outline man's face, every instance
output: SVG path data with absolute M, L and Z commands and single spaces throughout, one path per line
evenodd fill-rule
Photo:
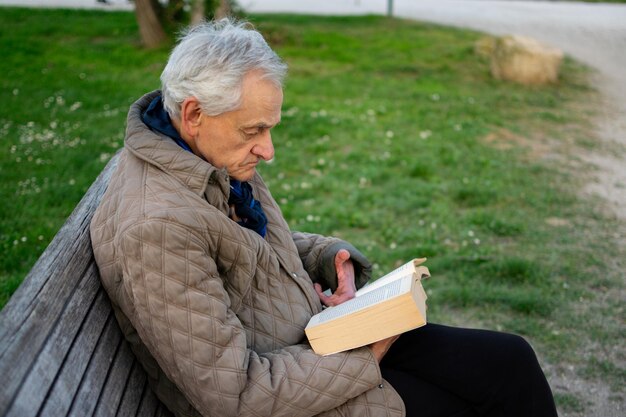
M 242 88 L 242 104 L 238 109 L 215 116 L 201 115 L 198 127 L 198 134 L 194 142 L 195 147 L 194 151 L 204 157 L 209 163 L 218 168 L 225 168 L 230 176 L 236 180 L 247 181 L 254 176 L 257 164 L 262 160 L 268 161 L 274 157 L 274 148 L 269 130 L 280 122 L 283 97 L 282 90 L 269 80 L 261 78 L 260 72 L 251 72 L 244 77 Z

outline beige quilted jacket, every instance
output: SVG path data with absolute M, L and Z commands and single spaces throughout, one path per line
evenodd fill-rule
M 365 348 L 325 357 L 317 356 L 306 342 L 303 329 L 311 316 L 322 309 L 312 285 L 312 278 L 330 287 L 335 285 L 326 270 L 339 247 L 346 247 L 356 255 L 355 249 L 340 240 L 290 231 L 270 193 L 258 175 L 250 182 L 268 217 L 268 235 L 264 238 L 228 219 L 229 179 L 225 173 L 176 145 L 172 140 L 152 132 L 142 122 L 140 116 L 153 97 L 154 92 L 136 102 L 129 112 L 126 142 L 116 171 L 91 224 L 91 237 L 103 284 L 110 297 L 118 320 L 136 355 L 146 369 L 157 396 L 177 415 L 230 416 L 404 416 L 404 404 L 393 388 L 383 381 L 377 364 L 369 349 Z

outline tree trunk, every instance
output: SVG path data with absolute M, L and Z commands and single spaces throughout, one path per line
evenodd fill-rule
M 206 16 L 205 9 L 205 0 L 193 0 L 192 5 L 190 24 L 194 26 L 204 21 Z
M 151 0 L 135 0 L 135 12 L 143 44 L 148 48 L 153 48 L 162 44 L 166 41 L 167 37 L 161 23 L 158 18 L 157 13 Z
M 229 0 L 220 0 L 220 3 L 217 9 L 216 8 L 214 19 L 218 20 L 225 17 L 229 17 L 231 14 L 231 9 Z

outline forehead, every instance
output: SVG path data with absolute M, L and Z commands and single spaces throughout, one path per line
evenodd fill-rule
M 253 72 L 245 76 L 242 85 L 241 105 L 237 111 L 243 123 L 263 124 L 271 127 L 280 121 L 280 114 L 283 98 L 283 94 L 282 89 L 270 80 L 264 78 L 259 74 Z

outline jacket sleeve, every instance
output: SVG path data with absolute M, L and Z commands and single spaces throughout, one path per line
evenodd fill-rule
M 141 338 L 166 374 L 178 387 L 197 410 L 204 416 L 311 416 L 335 408 L 381 383 L 382 379 L 378 365 L 370 350 L 365 348 L 323 357 L 315 354 L 308 345 L 297 345 L 266 353 L 258 354 L 247 347 L 246 332 L 238 318 L 230 308 L 230 301 L 214 261 L 208 254 L 207 242 L 196 231 L 165 220 L 146 220 L 131 226 L 120 235 L 120 261 L 123 272 L 125 289 L 132 299 L 133 323 Z
M 337 288 L 337 276 L 334 259 L 337 252 L 342 249 L 346 249 L 350 254 L 350 258 L 355 266 L 355 283 L 357 288 L 361 287 L 370 280 L 372 271 L 372 265 L 366 257 L 350 243 L 334 237 L 327 237 L 315 234 L 300 232 L 292 232 L 292 237 L 295 243 L 305 269 L 313 281 L 321 284 L 324 290 L 329 288 L 334 292 Z

